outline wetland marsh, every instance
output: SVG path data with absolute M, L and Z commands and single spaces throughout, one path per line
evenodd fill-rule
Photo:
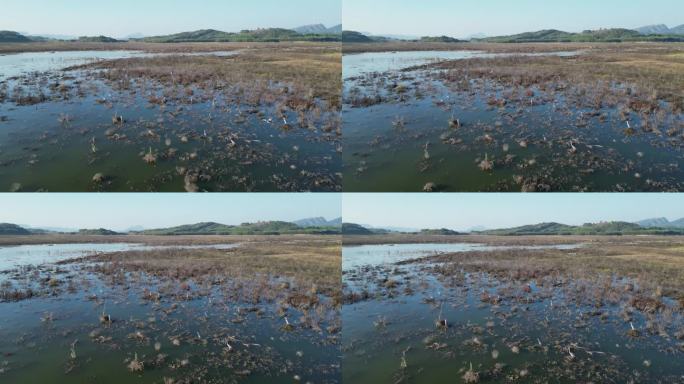
M 345 191 L 403 192 L 438 191 L 578 192 L 583 191 L 683 191 L 684 172 L 681 167 L 684 143 L 684 76 L 683 45 L 679 43 L 599 44 L 560 43 L 524 44 L 464 43 L 456 44 L 396 43 L 344 44 L 343 126 Z
M 105 242 L 102 236 L 59 235 L 35 236 L 3 238 L 1 252 L 27 262 L 4 264 L 0 270 L 0 381 L 16 383 L 49 382 L 72 382 L 95 381 L 105 383 L 135 382 L 144 383 L 246 383 L 299 382 L 340 383 L 340 355 L 338 338 L 341 331 L 340 238 L 332 236 L 116 236 Z
M 618 236 L 533 236 L 529 237 L 377 235 L 373 236 L 344 236 L 343 259 L 343 380 L 356 383 L 420 383 L 443 382 L 472 383 L 549 382 L 570 383 L 583 382 L 680 383 L 684 378 L 684 264 L 683 241 L 678 237 Z
M 341 191 L 340 93 L 341 83 L 340 45 L 333 43 L 196 43 L 174 44 L 135 43 L 90 44 L 74 43 L 33 43 L 0 45 L 0 188 L 12 192 L 155 191 Z

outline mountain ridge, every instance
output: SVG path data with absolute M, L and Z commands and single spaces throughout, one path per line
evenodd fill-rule
M 649 35 L 654 34 L 665 35 L 669 34 L 678 35 L 684 35 L 684 24 L 670 28 L 664 24 L 655 24 L 653 25 L 649 25 L 637 28 L 635 28 L 636 31 L 644 35 Z
M 550 29 L 528 32 L 517 34 L 492 37 L 476 40 L 482 42 L 505 43 L 527 43 L 550 42 L 641 42 L 649 41 L 656 42 L 671 42 L 684 41 L 684 36 L 668 34 L 643 34 L 635 30 L 623 28 L 611 28 L 607 29 L 588 30 L 578 33 L 567 32 L 554 29 Z
M 323 217 L 312 217 L 310 218 L 306 218 L 294 221 L 293 223 L 305 228 L 308 227 L 341 227 L 342 223 L 342 218 L 340 217 L 330 220 L 328 220 Z
M 333 34 L 338 35 L 342 33 L 342 24 L 335 25 L 328 28 L 324 24 L 311 24 L 298 27 L 291 29 L 296 32 L 302 34 Z
M 684 228 L 684 218 L 679 219 L 671 221 L 664 217 L 654 218 L 643 220 L 636 222 L 636 223 L 645 228 Z
M 226 32 L 213 29 L 204 29 L 173 34 L 147 37 L 135 40 L 138 41 L 156 43 L 177 43 L 200 42 L 275 42 L 298 41 L 339 41 L 340 37 L 336 35 L 326 34 L 302 34 L 290 29 L 278 28 L 263 28 L 265 29 L 244 30 L 237 33 L 231 32 Z

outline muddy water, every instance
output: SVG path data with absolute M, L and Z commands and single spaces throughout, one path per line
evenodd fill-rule
M 343 308 L 343 380 L 356 383 L 400 382 L 421 383 L 449 382 L 454 383 L 560 382 L 679 382 L 684 374 L 684 346 L 673 335 L 684 330 L 684 318 L 672 300 L 665 300 L 669 309 L 649 315 L 636 311 L 630 312 L 632 326 L 639 330 L 640 337 L 634 338 L 627 335 L 631 327 L 624 319 L 627 297 L 612 298 L 599 307 L 589 298 L 592 287 L 607 283 L 590 280 L 540 279 L 536 281 L 519 281 L 482 273 L 459 272 L 443 278 L 430 264 L 376 265 L 372 262 L 393 253 L 394 246 L 374 246 L 376 255 L 371 257 L 369 264 L 344 270 L 345 294 L 367 292 L 368 298 L 345 304 Z M 662 325 L 662 332 L 647 331 L 648 325 L 654 323 Z M 413 253 L 431 254 L 435 250 L 429 245 L 421 252 L 411 246 Z M 615 278 L 611 283 L 620 288 L 626 280 Z M 498 301 L 483 302 L 484 293 Z M 446 326 L 436 324 L 438 320 L 446 320 Z M 394 281 L 392 285 L 385 283 L 386 279 Z
M 349 191 L 421 191 L 427 183 L 433 183 L 438 191 L 647 191 L 681 190 L 684 171 L 679 165 L 683 159 L 681 132 L 684 116 L 668 113 L 658 122 L 656 131 L 641 131 L 643 116 L 633 113 L 627 115 L 634 132 L 627 134 L 628 126 L 617 108 L 606 105 L 597 110 L 579 105 L 562 94 L 532 89 L 534 96 L 529 97 L 488 82 L 477 79 L 464 80 L 470 87 L 469 91 L 454 89 L 440 79 L 436 71 L 418 69 L 406 72 L 398 70 L 446 58 L 412 52 L 406 54 L 368 53 L 361 59 L 345 55 L 348 74 L 344 84 L 345 103 L 343 109 L 344 165 L 345 189 Z M 501 107 L 489 105 L 491 98 L 517 100 Z M 362 97 L 381 98 L 368 107 L 354 102 Z M 473 52 L 459 54 L 455 51 L 449 59 L 453 60 L 477 57 Z M 461 125 L 458 129 L 450 125 L 451 119 L 458 119 Z M 485 160 L 491 163 L 484 171 L 480 166 Z
M 301 128 L 296 112 L 285 111 L 287 126 L 271 104 L 256 108 L 235 104 L 231 90 L 211 92 L 183 87 L 168 89 L 150 81 L 132 79 L 116 90 L 91 73 L 76 70 L 62 71 L 66 67 L 102 59 L 114 59 L 153 54 L 119 51 L 36 54 L 21 60 L 15 57 L 28 54 L 2 56 L 0 74 L 4 69 L 19 76 L 0 81 L 0 191 L 121 191 L 334 191 L 340 188 L 341 159 L 336 134 L 322 131 L 324 126 L 337 120 L 339 114 L 330 112 L 310 117 L 311 124 Z M 230 58 L 236 52 L 192 53 Z M 164 105 L 154 104 L 150 100 L 164 100 Z
M 294 327 L 290 330 L 283 330 L 285 322 L 276 301 L 286 300 L 275 293 L 275 299 L 250 300 L 251 290 L 258 289 L 262 277 L 254 276 L 254 282 L 243 282 L 218 276 L 180 281 L 171 277 L 148 275 L 144 273 L 100 273 L 103 264 L 78 263 L 55 266 L 22 267 L 21 272 L 5 271 L 0 274 L 2 290 L 24 290 L 31 287 L 48 292 L 22 301 L 0 301 L 0 382 L 17 383 L 51 382 L 158 383 L 170 378 L 178 382 L 255 383 L 291 383 L 297 376 L 302 382 L 339 383 L 340 359 L 334 336 L 326 331 L 329 325 L 340 323 L 336 311 L 324 309 L 306 316 L 318 317 L 322 330 L 314 330 L 302 324 L 303 311 L 288 307 L 284 315 Z M 86 247 L 63 245 L 60 254 L 81 255 L 85 252 L 150 249 L 132 244 L 90 244 Z M 133 372 L 128 367 L 136 357 L 143 365 L 143 370 Z M 112 323 L 100 321 L 103 312 L 110 316 Z M 29 252 L 17 246 L 18 258 Z M 31 253 L 46 253 L 33 246 Z M 211 247 L 225 248 L 235 245 L 216 245 Z M 320 296 L 321 303 L 329 302 L 328 298 Z M 58 283 L 44 283 L 48 279 Z

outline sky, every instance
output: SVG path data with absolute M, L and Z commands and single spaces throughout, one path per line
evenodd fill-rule
M 418 229 L 431 228 L 445 228 L 462 231 L 481 226 L 490 229 L 504 228 L 546 222 L 558 222 L 570 225 L 579 225 L 590 222 L 611 221 L 622 221 L 633 222 L 656 217 L 666 217 L 671 220 L 684 218 L 684 194 L 618 194 L 614 193 L 596 194 L 571 193 L 567 194 L 509 194 L 482 193 L 478 194 L 343 194 L 343 220 L 348 222 L 377 227 L 394 227 Z
M 274 27 L 293 28 L 304 25 L 322 23 L 329 27 L 341 23 L 341 0 L 137 0 L 96 1 L 91 0 L 3 0 L 0 9 L 0 30 L 9 30 L 33 34 L 53 34 L 74 36 L 95 35 L 104 35 L 112 37 L 125 37 L 132 34 L 157 35 L 204 29 L 215 29 L 231 32 L 262 27 Z
M 0 222 L 10 223 L 35 227 L 51 227 L 72 229 L 93 228 L 105 228 L 115 230 L 125 230 L 132 227 L 156 228 L 203 222 L 216 222 L 227 224 L 273 220 L 292 221 L 305 218 L 322 216 L 328 219 L 341 217 L 341 200 L 339 194 L 316 193 L 238 194 L 146 194 L 127 193 L 119 194 L 67 194 L 51 193 L 49 194 L 4 194 L 0 200 Z
M 634 28 L 654 24 L 666 24 L 672 27 L 684 24 L 684 0 L 572 0 L 568 1 L 534 0 L 343 0 L 344 29 L 376 34 L 393 34 L 417 36 L 429 36 L 444 35 L 463 38 L 480 33 L 490 36 L 505 35 L 545 29 L 558 29 L 570 32 L 579 32 L 583 30 L 615 27 Z

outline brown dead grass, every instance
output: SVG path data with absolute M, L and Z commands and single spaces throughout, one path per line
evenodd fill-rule
M 339 45 L 331 44 L 291 44 L 271 45 L 255 45 L 240 49 L 239 55 L 227 57 L 207 56 L 168 56 L 111 60 L 78 67 L 83 68 L 108 69 L 106 77 L 113 81 L 131 78 L 151 78 L 166 84 L 202 85 L 207 83 L 216 84 L 242 85 L 248 92 L 261 92 L 261 86 L 254 86 L 258 82 L 262 84 L 278 83 L 292 87 L 292 91 L 296 96 L 304 98 L 311 97 L 326 101 L 331 107 L 339 109 L 342 80 L 341 54 Z M 238 48 L 229 43 L 225 50 L 234 50 Z M 220 45 L 212 45 L 213 50 L 219 50 Z
M 652 236 L 624 236 L 598 237 L 568 236 L 573 242 L 586 244 L 581 248 L 573 250 L 510 250 L 458 253 L 422 259 L 426 261 L 456 263 L 462 267 L 494 273 L 535 278 L 552 274 L 566 275 L 578 278 L 592 277 L 600 274 L 632 278 L 653 289 L 660 287 L 667 294 L 676 298 L 684 297 L 684 237 Z M 518 245 L 527 243 L 529 245 L 558 244 L 558 236 L 542 236 L 518 238 L 514 242 L 508 237 L 486 236 L 486 243 L 501 245 Z
M 571 58 L 550 56 L 536 57 L 507 57 L 450 61 L 432 65 L 439 68 L 453 70 L 456 77 L 467 74 L 499 81 L 505 84 L 510 83 L 532 86 L 545 81 L 564 81 L 570 84 L 584 84 L 595 87 L 598 82 L 627 84 L 640 90 L 642 94 L 654 95 L 655 98 L 668 100 L 680 108 L 684 108 L 684 44 L 651 44 L 639 43 L 635 44 L 584 45 L 573 44 L 569 45 L 555 44 L 544 46 L 559 51 L 583 51 L 580 55 Z M 536 52 L 536 45 L 524 44 L 516 47 L 522 52 Z M 501 52 L 498 47 L 492 46 L 488 51 Z
M 183 279 L 201 276 L 216 275 L 252 281 L 258 274 L 274 277 L 284 276 L 297 281 L 300 286 L 316 286 L 323 292 L 331 295 L 339 291 L 341 282 L 341 236 L 316 236 L 302 235 L 300 236 L 175 236 L 171 237 L 153 236 L 130 236 L 125 238 L 130 242 L 143 242 L 147 244 L 188 245 L 227 243 L 240 243 L 239 247 L 227 250 L 207 249 L 171 249 L 144 251 L 133 251 L 112 253 L 72 260 L 64 263 L 71 263 L 91 260 L 113 263 L 128 270 L 143 271 L 154 275 L 172 276 Z M 100 237 L 89 237 L 89 241 L 98 242 Z

